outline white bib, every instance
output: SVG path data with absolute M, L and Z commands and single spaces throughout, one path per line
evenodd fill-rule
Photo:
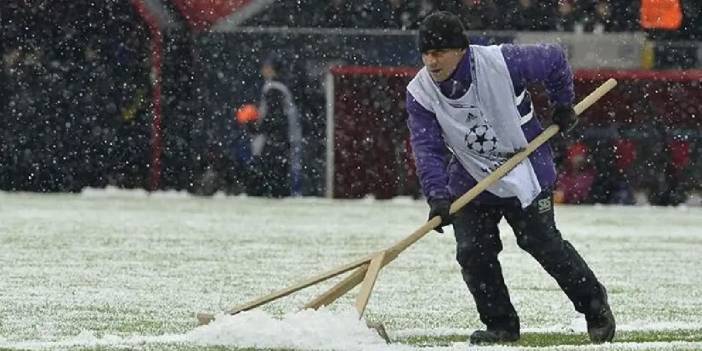
M 471 45 L 469 54 L 471 59 L 472 83 L 465 95 L 456 99 L 450 99 L 445 97 L 424 67 L 408 85 L 408 90 L 423 107 L 434 113 L 441 127 L 445 143 L 468 173 L 476 180 L 482 180 L 515 153 L 526 147 L 527 141 L 521 128 L 522 120 L 517 108 L 518 98 L 514 94 L 514 88 L 503 56 L 499 46 L 483 46 Z M 518 197 L 523 207 L 527 207 L 542 190 L 528 157 L 501 179 L 486 190 L 500 197 Z

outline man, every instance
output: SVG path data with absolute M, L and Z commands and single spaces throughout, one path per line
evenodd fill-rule
M 426 17 L 419 27 L 418 46 L 425 66 L 408 85 L 406 101 L 411 142 L 423 191 L 430 206 L 430 218 L 441 216 L 442 222 L 436 231 L 443 232 L 441 227 L 453 223 L 457 245 L 457 259 L 462 269 L 462 275 L 475 301 L 481 320 L 488 328 L 476 331 L 469 337 L 472 344 L 482 344 L 515 341 L 520 337 L 519 318 L 510 300 L 497 257 L 502 248 L 498 230 L 498 222 L 505 217 L 516 235 L 518 245 L 534 257 L 555 280 L 573 303 L 576 310 L 584 314 L 590 339 L 597 343 L 611 341 L 615 331 L 615 321 L 607 301 L 606 291 L 573 246 L 562 238 L 554 223 L 552 188 L 556 175 L 550 147 L 544 144 L 512 171 L 453 216 L 449 216 L 449 208 L 452 200 L 463 194 L 539 134 L 543 129 L 534 114 L 526 83 L 542 81 L 555 108 L 552 118 L 565 132 L 577 121 L 571 104 L 574 98 L 572 74 L 562 49 L 554 45 L 524 45 L 478 46 L 469 44 L 459 19 L 449 12 L 436 12 Z
M 301 194 L 302 152 L 302 130 L 299 113 L 294 101 L 294 97 L 286 85 L 281 82 L 280 75 L 282 68 L 282 61 L 276 54 L 271 54 L 263 62 L 261 73 L 265 81 L 262 90 L 262 94 L 259 109 L 259 115 L 252 128 L 252 174 L 247 185 L 247 191 L 248 195 L 276 197 L 295 196 Z

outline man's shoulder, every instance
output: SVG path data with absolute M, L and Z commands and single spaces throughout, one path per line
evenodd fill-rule
M 426 67 L 422 67 L 408 84 L 406 89 L 407 93 L 407 98 L 406 103 L 413 106 L 420 107 L 421 109 L 429 111 L 431 105 L 429 96 L 430 86 L 428 85 L 431 80 Z
M 505 44 L 496 44 L 486 45 L 474 44 L 470 44 L 468 48 L 472 50 L 477 49 L 479 50 L 484 49 L 491 49 L 498 48 Z
M 415 75 L 412 79 L 407 85 L 406 90 L 410 93 L 416 97 L 417 94 L 430 88 L 429 83 L 432 81 L 427 70 L 426 65 L 415 74 Z
M 290 90 L 289 89 L 283 82 L 275 80 L 270 80 L 265 82 L 262 89 L 263 89 L 264 93 L 266 93 L 272 91 L 286 92 Z
M 425 72 L 427 71 L 426 66 L 423 66 L 422 68 L 417 71 L 417 72 L 407 85 L 407 89 L 411 89 L 409 87 L 420 83 L 424 74 L 428 74 Z
M 502 46 L 506 44 L 482 45 L 472 44 L 469 47 L 470 51 L 473 52 L 477 51 L 482 52 L 491 52 L 500 51 L 502 47 Z

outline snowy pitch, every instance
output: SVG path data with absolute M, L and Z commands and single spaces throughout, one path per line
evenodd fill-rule
M 355 317 L 352 307 L 357 289 L 322 311 L 297 311 L 338 279 L 312 287 L 264 307 L 234 316 L 223 316 L 209 326 L 196 327 L 195 312 L 219 312 L 390 245 L 411 233 L 426 219 L 427 207 L 423 202 L 403 199 L 389 201 L 304 199 L 273 200 L 239 197 L 200 198 L 178 193 L 146 194 L 140 191 L 88 190 L 79 195 L 0 194 L 0 349 L 102 349 L 195 350 L 210 347 L 313 350 L 468 350 L 465 336 L 481 325 L 454 258 L 454 241 L 451 230 L 442 235 L 432 233 L 407 250 L 381 272 L 367 310 L 368 320 L 383 322 L 394 343 L 389 345 Z M 610 300 L 618 322 L 618 332 L 679 332 L 689 337 L 668 341 L 617 342 L 603 345 L 533 347 L 537 350 L 702 350 L 702 208 L 686 208 L 557 206 L 556 219 L 564 236 L 574 244 L 608 288 Z M 501 223 L 504 250 L 500 256 L 512 300 L 521 317 L 523 332 L 581 336 L 585 339 L 585 323 L 553 281 L 532 258 L 518 248 L 508 225 Z M 527 347 L 481 347 L 476 350 L 523 350 Z

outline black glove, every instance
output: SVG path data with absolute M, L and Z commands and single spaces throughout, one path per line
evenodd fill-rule
M 552 121 L 560 127 L 560 131 L 564 134 L 569 132 L 577 125 L 578 119 L 576 114 L 572 106 L 555 106 L 552 116 Z
M 434 229 L 436 231 L 439 233 L 443 233 L 442 227 L 450 224 L 453 220 L 453 216 L 449 214 L 451 203 L 448 199 L 437 199 L 435 200 L 431 200 L 428 202 L 430 207 L 429 220 L 436 216 L 440 216 L 442 220 L 441 224 Z

